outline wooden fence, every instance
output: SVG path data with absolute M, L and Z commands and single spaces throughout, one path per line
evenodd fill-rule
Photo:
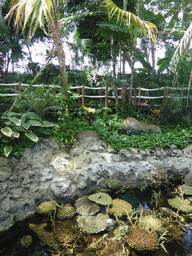
M 106 87 L 90 87 L 82 85 L 80 86 L 69 87 L 69 90 L 73 93 L 73 97 L 78 99 L 78 104 L 83 106 L 91 104 L 85 102 L 85 98 L 94 99 L 98 99 L 100 104 L 104 104 L 105 107 L 111 106 L 110 101 L 115 101 L 122 100 L 122 104 L 124 104 L 128 94 L 128 99 L 133 102 L 135 110 L 140 109 L 144 110 L 150 108 L 151 104 L 154 105 L 152 102 L 159 101 L 159 105 L 167 105 L 169 98 L 178 98 L 186 99 L 187 105 L 190 98 L 190 89 L 187 87 L 180 88 L 170 87 L 163 86 L 165 87 L 151 89 L 138 87 L 139 88 L 133 88 L 131 92 L 129 87 L 117 88 L 105 86 Z M 10 93 L 0 93 L 0 97 L 7 97 L 18 96 L 22 91 L 22 87 L 28 87 L 28 84 L 24 84 L 19 82 L 20 83 L 4 84 L 0 84 L 0 86 L 6 87 L 10 87 L 14 88 L 14 92 Z M 49 88 L 53 88 L 54 92 L 58 89 L 61 90 L 61 87 L 55 85 L 42 85 Z M 38 87 L 43 86 L 41 85 L 33 85 L 33 87 Z M 90 92 L 93 91 L 93 93 Z

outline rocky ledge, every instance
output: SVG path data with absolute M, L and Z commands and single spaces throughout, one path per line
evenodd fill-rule
M 96 192 L 97 190 L 108 191 L 115 189 L 131 188 L 138 187 L 142 189 L 157 182 L 165 183 L 183 177 L 187 180 L 189 185 L 192 172 L 192 145 L 182 150 L 173 146 L 169 150 L 165 150 L 158 148 L 150 151 L 133 148 L 124 149 L 119 151 L 114 150 L 108 143 L 102 140 L 92 131 L 85 131 L 77 135 L 77 142 L 72 145 L 67 145 L 59 142 L 55 138 L 45 139 L 31 149 L 27 148 L 20 160 L 9 158 L 0 157 L 0 189 L 1 193 L 0 202 L 0 231 L 8 229 L 17 221 L 22 220 L 33 214 L 37 206 L 44 201 L 53 200 L 59 203 L 72 203 L 77 199 L 85 195 Z

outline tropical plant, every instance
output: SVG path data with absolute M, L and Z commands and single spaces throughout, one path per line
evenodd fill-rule
M 117 23 L 121 23 L 120 24 L 124 23 L 127 28 L 132 29 L 139 30 L 149 37 L 154 42 L 156 41 L 156 37 L 157 29 L 155 25 L 149 22 L 141 20 L 139 17 L 128 11 L 124 10 L 120 8 L 111 0 L 104 0 L 103 3 L 103 5 L 106 9 L 107 13 L 108 13 L 110 18 L 116 17 Z
M 59 93 L 58 95 L 54 93 L 55 87 L 47 88 L 46 87 L 42 85 L 42 86 L 35 88 L 30 88 L 26 93 L 22 94 L 21 95 L 17 103 L 14 105 L 18 112 L 22 111 L 24 109 L 28 111 L 34 112 L 42 118 L 52 121 L 51 119 L 55 117 L 58 110 L 62 111 L 63 107 L 60 99 L 59 98 Z
M 126 5 L 127 1 L 123 1 L 124 3 L 124 8 L 122 9 L 117 6 L 112 0 L 104 0 L 103 5 L 107 13 L 110 20 L 112 19 L 116 20 L 116 22 L 119 27 L 120 28 L 116 28 L 117 35 L 119 31 L 122 32 L 122 28 L 130 32 L 128 33 L 127 34 L 127 40 L 126 38 L 120 39 L 120 43 L 122 47 L 124 55 L 124 57 L 128 62 L 132 70 L 132 78 L 131 86 L 132 88 L 134 70 L 135 58 L 135 51 L 136 39 L 137 35 L 136 31 L 140 31 L 155 43 L 156 41 L 156 37 L 157 29 L 155 25 L 150 22 L 144 21 L 137 16 L 131 12 L 126 10 Z M 131 54 L 127 52 L 128 48 L 130 48 L 130 41 L 132 41 L 132 52 Z M 115 55 L 111 56 L 115 58 Z M 114 30 L 114 25 L 113 28 Z
M 52 57 L 56 56 L 58 59 L 61 73 L 62 77 L 62 84 L 66 97 L 67 95 L 67 81 L 66 70 L 65 57 L 65 53 L 63 49 L 62 36 L 62 29 L 65 24 L 64 20 L 64 10 L 67 4 L 67 0 L 60 0 L 62 1 L 54 0 L 49 0 L 45 1 L 41 0 L 30 1 L 26 0 L 12 0 L 11 5 L 10 12 L 6 15 L 5 19 L 10 19 L 15 14 L 15 21 L 14 23 L 17 28 L 22 27 L 22 33 L 25 30 L 28 23 L 30 24 L 28 35 L 28 37 L 30 40 L 33 36 L 37 28 L 39 27 L 47 34 L 53 39 L 54 48 L 52 52 Z
M 18 138 L 20 137 L 20 133 L 24 133 L 26 137 L 28 137 L 31 141 L 36 142 L 38 142 L 38 138 L 34 132 L 30 129 L 29 128 L 39 127 L 43 127 L 44 129 L 49 127 L 58 126 L 51 122 L 47 121 L 43 121 L 40 116 L 39 116 L 33 112 L 27 112 L 24 114 L 17 113 L 13 112 L 7 112 L 1 117 L 1 121 L 4 121 L 5 126 L 0 129 L 0 139 L 2 140 L 3 136 L 7 137 L 8 138 Z M 5 145 L 4 149 L 4 153 L 7 158 L 12 151 L 12 147 L 13 146 L 9 145 L 10 140 L 6 141 L 8 145 Z
M 180 42 L 175 51 L 171 60 L 171 67 L 174 72 L 176 71 L 176 68 L 181 56 L 185 53 L 186 53 L 190 46 L 191 39 L 192 35 L 192 23 L 191 23 L 188 28 L 185 32 L 181 40 L 180 41 Z

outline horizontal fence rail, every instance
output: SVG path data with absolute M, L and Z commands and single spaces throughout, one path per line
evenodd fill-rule
M 151 89 L 138 87 L 139 88 L 133 88 L 131 92 L 130 87 L 119 87 L 121 88 L 104 86 L 105 87 L 90 87 L 83 85 L 70 87 L 67 89 L 73 93 L 73 98 L 78 98 L 78 104 L 84 106 L 85 104 L 85 98 L 95 99 L 99 99 L 102 105 L 104 99 L 105 106 L 106 108 L 109 104 L 110 99 L 115 99 L 116 103 L 121 98 L 123 105 L 125 101 L 125 97 L 128 93 L 129 100 L 133 102 L 135 110 L 139 108 L 149 108 L 151 104 L 151 101 L 160 99 L 162 104 L 165 106 L 170 98 L 180 98 L 189 100 L 190 96 L 190 88 L 186 87 L 179 88 L 171 87 L 163 86 L 165 87 L 155 88 Z M 14 97 L 19 96 L 22 91 L 22 87 L 27 87 L 30 85 L 19 82 L 20 83 L 16 83 L 4 84 L 0 83 L 0 87 L 12 87 L 14 92 L 4 93 L 0 93 L 0 97 Z M 41 85 L 33 85 L 32 88 L 44 86 L 48 88 L 52 88 L 54 92 L 58 89 L 59 90 L 63 89 L 57 85 L 45 85 L 39 84 Z M 86 93 L 94 90 L 93 95 Z M 157 95 L 148 95 L 154 93 Z

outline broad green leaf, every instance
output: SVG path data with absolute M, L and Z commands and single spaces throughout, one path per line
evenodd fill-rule
M 19 138 L 20 134 L 16 129 L 12 129 L 12 136 L 15 138 Z
M 57 126 L 57 125 L 49 121 L 43 121 L 44 128 L 45 127 L 50 127 Z
M 38 138 L 33 132 L 29 130 L 30 131 L 26 131 L 25 134 L 29 139 L 35 142 L 38 142 Z
M 21 120 L 22 124 L 25 123 L 25 122 L 27 115 L 26 113 L 22 115 Z
M 28 130 L 30 126 L 30 122 L 25 122 L 27 123 L 22 123 L 23 128 L 27 130 Z
M 8 119 L 16 125 L 19 126 L 21 125 L 21 119 L 17 119 L 19 118 L 12 116 L 14 117 L 11 117 Z
M 25 131 L 25 128 L 22 126 L 19 126 L 15 127 L 18 131 Z
M 4 153 L 6 157 L 8 157 L 12 150 L 12 146 L 5 146 L 4 149 Z
M 33 112 L 30 112 L 26 113 L 28 118 L 33 119 L 35 119 L 41 122 L 42 122 L 42 121 L 41 117 Z
M 30 120 L 29 122 L 31 126 L 43 126 L 42 123 L 36 120 Z
M 1 129 L 1 131 L 5 136 L 10 137 L 12 136 L 12 129 L 9 127 L 5 127 Z

